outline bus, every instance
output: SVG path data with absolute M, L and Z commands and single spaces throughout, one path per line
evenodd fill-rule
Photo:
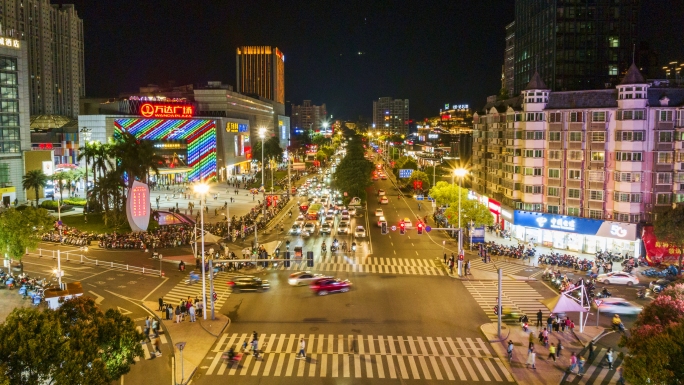
M 309 220 L 319 220 L 320 218 L 321 213 L 323 209 L 323 205 L 320 203 L 313 203 L 308 209 L 306 213 L 306 219 Z

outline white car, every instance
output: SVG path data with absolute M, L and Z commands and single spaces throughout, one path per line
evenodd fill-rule
M 337 233 L 340 234 L 349 234 L 349 226 L 348 222 L 343 221 L 338 224 Z
M 384 214 L 383 209 L 379 208 L 375 210 L 375 215 L 376 217 L 380 217 L 384 216 Z
M 355 207 L 351 207 L 348 209 L 349 215 L 354 216 L 356 215 L 357 211 Z
M 319 234 L 331 234 L 332 230 L 332 228 L 331 224 L 326 222 L 321 226 L 319 230 Z
M 350 216 L 348 211 L 342 211 L 341 216 L 341 220 L 344 221 L 348 221 L 350 220 Z
M 364 227 L 362 226 L 357 226 L 354 233 L 355 237 L 360 238 L 365 238 L 366 236 L 366 231 Z
M 597 281 L 606 284 L 626 284 L 627 286 L 631 286 L 635 284 L 639 284 L 639 280 L 638 277 L 632 274 L 618 271 L 619 272 L 612 272 L 605 274 L 598 275 Z
M 305 222 L 305 219 L 303 215 L 299 215 L 295 221 L 295 222 L 293 223 L 298 224 L 301 226 L 303 226 Z
M 388 204 L 389 200 L 388 200 L 387 196 L 383 196 L 385 195 L 381 196 L 378 200 L 378 203 L 383 204 Z
M 314 274 L 309 271 L 302 271 L 291 274 L 288 279 L 288 283 L 293 286 L 299 286 L 306 285 L 319 279 L 326 278 L 332 278 L 331 276 L 327 276 L 322 274 Z
M 602 312 L 617 314 L 638 314 L 644 309 L 641 307 L 633 304 L 621 298 L 605 298 L 599 307 L 600 311 Z
M 413 226 L 411 220 L 408 218 L 404 218 L 402 222 L 403 224 L 404 222 L 404 226 L 406 229 L 410 229 L 414 227 Z
M 289 234 L 292 235 L 297 235 L 301 234 L 302 230 L 302 225 L 295 222 L 289 231 Z
M 330 215 L 326 215 L 324 219 L 324 223 L 327 223 L 331 225 L 334 223 L 334 216 L 329 214 Z
M 378 196 L 382 196 L 385 195 L 385 190 L 381 189 L 379 189 L 377 193 Z
M 379 228 L 380 227 L 381 227 L 383 222 L 387 223 L 386 222 L 386 220 L 384 216 L 381 216 L 378 220 L 377 224 Z
M 310 233 L 310 234 L 314 234 L 316 227 L 315 223 L 311 222 L 309 222 L 305 224 L 304 229 L 306 231 Z

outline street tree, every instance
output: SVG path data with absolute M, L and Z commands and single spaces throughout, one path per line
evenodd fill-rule
M 448 205 L 453 202 L 457 202 L 460 194 L 461 196 L 461 200 L 467 200 L 467 190 L 453 184 L 442 181 L 438 181 L 430 190 L 430 196 L 435 200 L 437 204 L 442 205 Z
M 677 205 L 677 206 L 664 212 L 658 213 L 654 222 L 654 233 L 658 240 L 669 244 L 673 247 L 678 249 L 679 253 L 679 258 L 678 262 L 679 268 L 679 274 L 682 274 L 682 264 L 684 256 L 684 205 Z
M 414 171 L 411 175 L 407 182 L 408 186 L 413 188 L 414 184 L 414 181 L 418 181 L 422 182 L 422 186 L 421 188 L 422 190 L 426 190 L 430 188 L 430 180 L 428 176 L 425 172 L 419 171 Z
M 42 170 L 28 170 L 22 179 L 22 187 L 26 190 L 34 189 L 35 193 L 35 199 L 36 207 L 38 206 L 39 194 L 40 188 L 44 188 L 46 186 L 49 179 L 47 175 L 46 176 Z
M 55 172 L 51 177 L 56 188 L 58 188 L 59 194 L 59 198 L 58 202 L 60 205 L 63 200 L 63 191 L 65 183 L 66 173 L 64 172 Z
M 684 368 L 682 364 L 684 360 L 684 284 L 678 284 L 664 290 L 650 303 L 643 310 L 628 335 L 623 336 L 620 345 L 627 348 L 629 352 L 624 361 L 624 378 L 631 384 L 681 384 L 680 380 L 684 377 Z
M 25 253 L 27 249 L 35 249 L 43 233 L 53 226 L 54 222 L 54 218 L 49 215 L 46 209 L 35 207 L 29 207 L 20 211 L 13 208 L 3 211 L 0 215 L 0 252 L 13 259 L 20 260 Z
M 488 207 L 475 200 L 467 199 L 461 201 L 461 225 L 464 226 L 467 224 L 472 223 L 475 227 L 486 226 L 490 226 L 494 224 L 494 219 Z M 450 224 L 457 226 L 459 225 L 458 210 L 459 206 L 457 201 L 451 204 L 445 212 L 445 215 Z
M 111 309 L 103 313 L 95 304 L 93 298 L 79 297 L 64 302 L 59 309 L 42 311 L 34 308 L 15 309 L 8 317 L 6 322 L 0 326 L 0 351 L 5 365 L 3 375 L 14 384 L 35 384 L 40 383 L 60 385 L 75 384 L 109 384 L 128 372 L 136 357 L 142 356 L 143 352 L 140 342 L 143 338 L 142 334 L 136 331 L 133 321 L 116 310 Z
M 88 172 L 88 168 L 89 164 L 94 158 L 96 154 L 96 145 L 92 143 L 88 143 L 86 140 L 84 146 L 79 148 L 78 161 L 85 160 L 85 170 L 84 175 L 85 181 L 86 191 L 87 193 Z M 94 176 L 94 170 L 93 173 Z
M 273 136 L 268 139 L 264 140 L 263 147 L 263 152 L 264 162 L 268 159 L 277 159 L 279 162 L 282 161 L 283 154 L 283 150 L 277 137 Z M 261 162 L 262 143 L 259 139 L 254 145 L 252 151 L 253 157 Z
M 125 174 L 127 178 L 127 187 L 131 189 L 134 181 L 149 182 L 149 177 L 151 169 L 158 176 L 159 168 L 164 164 L 165 159 L 156 153 L 153 142 L 148 140 L 140 140 L 130 133 L 126 132 L 120 132 L 115 134 L 113 143 L 108 154 L 116 160 L 116 169 Z M 102 175 L 106 173 L 106 168 L 102 170 Z
M 350 199 L 353 197 L 366 198 L 366 188 L 373 184 L 370 177 L 374 165 L 364 157 L 364 149 L 361 141 L 361 137 L 357 135 L 351 136 L 347 146 L 347 152 L 345 156 L 340 162 L 336 169 L 334 176 L 335 184 L 340 190 L 348 193 L 346 199 Z

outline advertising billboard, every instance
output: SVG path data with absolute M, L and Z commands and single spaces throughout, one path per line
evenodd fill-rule
M 150 195 L 148 185 L 137 181 L 135 181 L 129 191 L 126 206 L 126 213 L 129 224 L 133 232 L 146 231 L 148 227 L 150 216 Z

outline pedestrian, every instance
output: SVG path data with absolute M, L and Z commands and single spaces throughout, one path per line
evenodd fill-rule
M 568 368 L 568 372 L 571 373 L 572 373 L 575 368 L 576 366 L 577 368 L 577 357 L 575 352 L 572 352 L 570 359 L 570 367 Z
M 158 338 L 159 323 L 158 319 L 155 318 L 152 323 L 152 329 L 155 338 Z
M 528 352 L 533 348 L 534 342 L 534 335 L 532 331 L 530 331 L 528 341 L 529 341 L 528 348 Z
M 608 364 L 609 370 L 613 370 L 613 352 L 612 348 L 608 348 L 608 350 L 606 354 L 606 360 Z
M 449 266 L 450 274 L 453 274 L 454 262 L 454 260 L 450 259 L 449 262 Z
M 146 325 L 144 329 L 143 335 L 144 335 L 143 343 L 147 340 L 149 340 L 151 342 L 152 342 L 149 333 L 150 335 L 150 327 Z
M 162 354 L 160 349 L 161 343 L 161 342 L 160 338 L 156 338 L 153 344 L 155 348 L 155 353 L 156 357 L 160 357 Z
M 189 308 L 190 322 L 196 322 L 196 315 L 195 306 L 192 306 L 190 303 Z
M 526 367 L 529 368 L 530 365 L 533 367 L 531 368 L 536 370 L 535 362 L 536 356 L 536 354 L 533 347 L 529 350 L 526 363 Z
M 514 345 L 511 339 L 510 341 L 509 339 L 508 343 L 507 350 L 509 361 L 510 363 L 512 360 Z
M 556 361 L 556 349 L 555 344 L 551 343 L 550 347 L 549 348 L 549 356 L 546 358 L 552 358 L 555 363 Z
M 174 323 L 180 323 L 181 321 L 181 310 L 180 306 L 176 306 L 175 311 L 176 319 Z
M 443 257 L 444 262 L 445 266 L 447 262 L 447 254 L 445 251 Z
M 253 353 L 254 357 L 257 358 L 258 358 L 258 341 L 259 340 L 255 339 L 251 341 L 251 346 Z
M 305 350 L 306 344 L 303 338 L 301 338 L 300 341 L 300 349 L 297 355 L 297 358 L 301 358 L 306 359 L 306 354 Z
M 583 376 L 583 368 L 586 361 L 585 360 L 580 354 L 577 359 L 578 369 L 578 374 L 579 376 Z
M 594 342 L 592 339 L 589 344 L 588 351 L 589 349 L 589 354 L 588 358 L 591 359 L 593 355 L 594 349 Z
M 470 260 L 467 260 L 466 263 L 466 275 L 470 275 L 471 273 L 470 274 L 471 265 Z
M 557 351 L 556 355 L 559 359 L 561 355 L 561 352 L 564 348 L 560 339 L 558 339 L 557 347 Z
M 253 331 L 252 338 L 252 340 L 256 340 L 258 339 L 258 335 L 256 331 Z
M 554 319 L 553 314 L 550 314 L 548 318 L 547 319 L 547 326 L 546 330 L 550 331 L 548 332 L 552 331 L 552 327 Z
M 147 316 L 145 320 L 145 327 L 148 329 L 150 329 L 151 325 L 151 317 L 149 316 Z
M 619 385 L 625 385 L 625 380 L 623 376 L 623 368 L 624 367 L 620 366 L 616 369 L 618 376 L 617 384 Z
M 539 310 L 536 315 L 537 315 L 537 321 L 536 325 L 537 327 L 541 327 L 542 325 L 542 320 L 543 314 L 541 310 Z
M 163 302 L 163 297 L 160 297 L 158 300 L 159 305 L 159 309 L 157 310 L 161 311 L 163 310 L 164 300 Z
M 247 352 L 248 342 L 249 341 L 245 340 L 242 345 L 242 351 L 246 353 Z

